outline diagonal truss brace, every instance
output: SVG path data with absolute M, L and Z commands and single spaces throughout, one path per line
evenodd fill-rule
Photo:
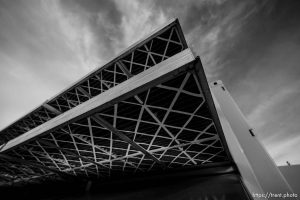
M 22 159 L 20 159 L 3 154 L 0 154 L 0 158 L 4 158 L 3 159 L 15 162 L 26 165 L 26 166 L 30 166 L 45 170 L 59 175 L 63 178 L 63 177 L 67 177 L 74 178 L 74 176 L 65 172 L 54 169 L 49 167 L 34 163 L 33 162 Z
M 42 106 L 53 113 L 57 115 L 60 115 L 61 113 L 62 112 L 58 110 L 52 106 L 46 103 L 45 102 Z
M 149 153 L 153 153 L 152 154 L 167 150 L 173 149 L 180 148 L 188 146 L 195 144 L 200 144 L 204 142 L 214 140 L 212 141 L 219 140 L 219 139 L 217 135 L 215 135 L 209 138 L 200 139 L 196 139 L 192 141 L 187 143 L 183 143 L 176 145 L 168 147 L 162 147 L 157 149 L 151 150 L 150 149 Z M 119 161 L 126 158 L 130 158 L 138 156 L 144 154 L 141 152 L 135 152 L 137 153 L 130 154 L 125 156 L 119 157 L 109 160 L 100 161 L 99 163 L 103 164 L 108 163 L 114 161 Z M 92 165 L 90 164 L 86 164 L 86 165 L 79 167 L 73 169 L 76 169 L 84 167 L 88 167 Z M 68 171 L 70 170 L 65 170 Z
M 2 148 L 0 152 L 4 152 L 41 135 L 52 132 L 64 125 L 72 122 L 83 117 L 95 114 L 97 110 L 99 110 L 107 106 L 109 102 L 115 101 L 116 102 L 123 98 L 125 98 L 130 94 L 129 92 L 137 93 L 142 90 L 146 87 L 150 87 L 152 85 L 157 85 L 157 83 L 167 79 L 167 77 L 185 70 L 188 66 L 187 64 L 195 60 L 190 48 L 183 51 L 160 63 L 146 71 L 135 76 L 127 80 L 127 84 L 121 84 L 99 95 L 94 97 L 91 99 L 54 118 L 50 121 L 48 121 L 16 138 L 11 140 Z
M 51 143 L 41 139 L 39 139 L 39 143 L 41 143 L 49 147 L 51 147 L 63 152 L 68 153 L 66 154 L 70 154 L 76 157 L 85 161 L 96 165 L 100 167 L 104 167 L 107 168 L 107 166 L 99 164 L 100 163 L 94 162 L 94 161 L 87 158 L 83 156 L 79 155 L 77 155 L 77 154 L 63 148 L 57 146 Z
M 128 143 L 132 146 L 139 151 L 140 151 L 144 154 L 150 158 L 160 166 L 164 169 L 167 167 L 163 164 L 163 163 L 150 153 L 133 141 L 117 129 L 114 127 L 109 123 L 107 121 L 96 115 L 92 116 L 93 120 L 102 126 L 109 130 L 114 134 L 116 135 L 124 141 Z
M 86 143 L 90 144 L 94 148 L 96 148 L 101 151 L 107 155 L 109 155 L 115 159 L 117 156 L 109 152 L 108 152 L 94 144 L 91 143 L 80 137 L 74 135 L 74 137 L 75 137 Z M 101 123 L 99 123 L 100 121 L 104 121 L 105 120 L 97 116 L 96 115 L 94 119 L 94 116 L 93 118 L 97 123 L 103 126 Z M 142 169 L 138 168 L 139 167 L 130 162 L 127 162 L 123 160 L 120 161 L 124 162 L 126 165 L 126 163 L 134 167 L 143 171 Z M 163 164 L 157 159 L 149 153 L 150 154 L 149 156 L 157 163 L 159 162 L 160 166 L 161 165 Z M 92 98 L 83 88 L 80 88 L 80 91 L 86 95 L 87 97 Z M 129 74 L 131 73 L 125 67 L 120 69 L 124 70 L 124 73 Z M 129 142 L 123 139 L 125 137 L 128 139 L 126 140 L 131 140 L 122 133 L 123 137 L 122 135 L 123 138 L 121 138 L 118 134 L 118 136 L 122 139 L 128 143 L 130 143 Z M 89 120 L 89 129 L 90 127 L 91 129 L 91 125 Z M 104 122 L 106 123 L 112 127 L 108 122 Z M 99 121 L 98 123 L 97 118 L 99 118 Z M 120 132 L 117 129 L 115 130 L 118 132 Z M 138 144 L 135 144 L 141 148 Z M 110 131 L 115 134 L 112 130 Z M 162 166 L 163 168 L 166 166 Z M 134 141 L 131 142 L 134 143 Z M 140 151 L 143 152 L 143 150 Z M 146 152 L 145 155 L 147 155 Z M 90 118 L 88 118 L 89 119 L 90 121 Z M 107 126 L 106 128 L 108 128 Z M 119 62 L 118 63 L 119 65 Z
M 145 105 L 143 107 L 155 120 L 157 122 L 160 124 L 160 128 L 162 128 L 172 137 L 172 141 L 174 141 L 178 144 L 180 144 L 176 138 L 163 124 L 163 123 L 166 118 L 161 122 L 149 108 Z M 188 79 L 190 75 L 187 75 L 184 80 L 176 94 L 176 96 L 173 101 L 172 104 L 168 110 L 166 116 L 169 114 L 170 110 L 173 106 L 180 93 Z M 121 62 L 116 63 L 119 65 L 122 70 L 127 76 L 129 78 L 133 76 L 127 69 L 124 65 L 123 67 Z M 197 164 L 195 160 L 187 153 L 180 147 L 179 148 L 187 158 L 191 160 L 194 164 Z M 141 104 L 143 105 L 144 103 L 137 95 L 135 95 L 135 99 Z M 175 29 L 172 29 L 172 33 L 173 31 Z M 172 34 L 171 32 L 170 36 L 170 38 Z
M 78 135 L 74 135 L 72 136 L 82 141 L 82 142 L 86 142 L 85 143 L 90 145 L 94 148 L 99 150 L 105 154 L 108 155 L 112 155 L 110 156 L 114 159 L 118 158 L 119 157 L 114 154 L 112 154 L 99 146 L 95 144 L 93 144 L 89 141 L 84 138 L 85 137 L 81 137 Z M 128 164 L 136 168 L 138 167 L 134 164 L 130 162 L 125 162 Z M 121 161 L 125 163 L 124 159 L 123 161 L 122 159 Z M 142 169 L 139 170 L 143 171 Z

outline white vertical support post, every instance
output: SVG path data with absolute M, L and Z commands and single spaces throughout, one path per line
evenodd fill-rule
M 291 188 L 281 173 L 273 160 L 256 137 L 239 108 L 221 81 L 213 82 L 210 87 L 215 105 L 228 146 L 233 159 L 237 166 L 242 178 L 244 184 L 254 199 L 279 199 L 273 195 L 282 194 L 280 195 L 292 194 L 293 192 Z M 287 197 L 284 199 L 297 199 L 294 197 Z M 259 194 L 256 197 L 255 194 Z

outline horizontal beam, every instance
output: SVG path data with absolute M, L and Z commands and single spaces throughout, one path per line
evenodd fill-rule
M 101 71 L 112 65 L 116 62 L 120 60 L 140 47 L 144 45 L 151 40 L 157 37 L 162 33 L 169 29 L 170 27 L 175 26 L 177 27 L 180 40 L 185 48 L 187 48 L 188 47 L 186 41 L 179 23 L 178 19 L 171 19 L 154 30 L 127 48 L 125 49 L 112 59 L 104 65 L 95 69 L 68 87 L 67 87 L 60 92 L 56 95 L 49 99 L 47 102 L 51 102 L 58 98 L 62 96 L 69 91 L 75 88 L 90 78 L 94 76 Z M 0 133 L 5 130 L 14 125 L 25 118 L 38 111 L 44 105 L 40 105 L 30 111 L 30 112 L 14 121 L 14 122 L 0 130 Z
M 158 64 L 151 68 L 139 74 L 95 97 L 54 118 L 14 139 L 10 140 L 1 150 L 0 152 L 4 152 L 44 134 L 52 132 L 67 124 L 71 123 L 79 119 L 87 117 L 120 101 L 138 93 L 143 91 L 148 88 L 156 85 L 183 71 L 187 70 L 190 65 L 187 64 L 195 60 L 190 48 L 183 51 Z

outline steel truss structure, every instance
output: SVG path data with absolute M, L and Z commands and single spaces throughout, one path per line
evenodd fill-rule
M 67 111 L 86 101 L 123 82 L 132 76 L 136 75 L 143 71 L 180 52 L 187 48 L 187 45 L 180 26 L 177 20 L 176 20 L 169 23 L 165 26 L 131 47 L 115 59 L 104 66 L 96 70 L 85 77 L 53 98 L 47 101 L 37 108 L 23 117 L 19 119 L 1 131 L 0 138 L 0 144 L 5 143 L 14 138 L 19 136 L 28 131 L 54 118 L 58 115 Z
M 90 74 L 71 87 L 1 131 L 0 170 L 1 184 L 9 184 L 26 180 L 46 180 L 50 177 L 55 178 L 77 177 L 91 179 L 104 179 L 126 175 L 144 173 L 211 164 L 231 161 L 223 136 L 200 60 L 194 57 L 192 52 L 188 49 L 177 19 L 129 49 L 108 64 Z

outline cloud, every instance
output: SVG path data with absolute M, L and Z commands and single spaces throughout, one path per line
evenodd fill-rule
M 208 1 L 204 0 L 200 1 L 188 0 L 190 1 L 175 1 L 176 3 L 171 4 L 167 1 L 158 1 L 157 3 L 159 8 L 162 8 L 167 15 L 179 18 L 182 23 L 183 30 L 186 36 L 189 45 L 196 54 L 200 55 L 202 61 L 209 80 L 214 80 L 218 79 L 223 75 L 223 71 L 229 62 L 228 58 L 234 57 L 231 55 L 227 57 L 227 52 L 231 52 L 237 42 L 237 38 L 240 38 L 244 27 L 254 14 L 265 8 L 267 1 L 260 2 L 240 1 L 232 1 L 220 0 Z
M 209 80 L 222 79 L 250 121 L 263 143 L 276 161 L 280 163 L 289 156 L 291 162 L 299 163 L 299 159 L 295 158 L 296 154 L 290 154 L 291 148 L 281 149 L 287 147 L 293 139 L 298 137 L 300 128 L 297 121 L 300 115 L 299 100 L 299 72 L 298 68 L 299 58 L 299 30 L 296 22 L 299 18 L 295 16 L 296 8 L 289 7 L 269 1 L 264 1 L 260 3 L 242 1 L 236 2 L 221 1 L 221 2 L 192 1 L 180 10 L 167 8 L 168 12 L 190 13 L 182 16 L 183 26 L 189 45 L 201 58 Z M 267 140 L 272 136 L 277 136 L 275 140 Z M 284 152 L 280 157 L 275 152 Z M 284 7 L 285 11 L 278 11 L 280 7 Z M 285 140 L 288 136 L 289 140 Z
M 285 138 L 279 137 L 273 137 L 264 142 L 267 149 L 271 156 L 275 160 L 277 165 L 286 165 L 286 161 L 288 161 L 292 164 L 298 164 L 300 163 L 300 159 L 299 155 L 300 149 L 299 142 L 300 144 L 300 136 L 298 131 L 297 133 L 290 134 L 294 136 Z
M 67 1 L 48 2 L 48 7 L 52 9 L 56 15 L 61 28 L 70 41 L 75 47 L 75 51 L 81 52 L 83 62 L 88 65 L 96 66 L 100 66 L 109 60 L 113 58 L 124 49 L 167 20 L 163 13 L 159 11 L 154 12 L 154 7 L 153 3 L 146 1 L 101 1 L 93 0 L 83 1 L 77 0 Z
M 85 1 L 70 1 L 57 1 L 47 2 L 49 9 L 54 12 L 58 23 L 65 36 L 69 39 L 69 43 L 73 46 L 74 50 L 80 53 L 80 57 L 85 65 L 90 66 L 91 69 L 101 65 L 115 54 L 115 47 L 118 41 L 117 40 L 122 37 L 119 27 L 121 21 L 121 15 L 113 1 L 95 1 L 91 0 Z
M 166 21 L 165 17 L 162 12 L 157 16 L 151 9 L 151 3 L 134 1 L 122 2 L 104 1 L 43 1 L 35 2 L 29 1 L 12 2 L 2 1 L 0 8 L 1 17 L 0 24 L 1 28 L 0 35 L 0 90 L 3 95 L 0 102 L 2 104 L 0 126 L 4 126 L 32 109 L 63 89 L 95 67 L 99 67 L 113 57 L 123 49 L 154 28 Z
M 0 99 L 1 107 L 0 125 L 3 126 L 23 114 L 40 104 L 78 78 L 86 72 L 76 54 L 68 44 L 68 41 L 61 32 L 61 29 L 57 25 L 57 21 L 52 18 L 47 9 L 42 2 L 22 1 L 18 2 L 6 1 L 1 1 L 0 14 L 1 15 L 0 24 L 1 29 L 0 34 L 0 89 L 2 94 Z
M 122 17 L 120 27 L 120 29 L 123 35 L 122 40 L 120 40 L 118 46 L 120 50 L 130 45 L 140 39 L 147 34 L 148 34 L 154 29 L 165 23 L 168 19 L 164 14 L 161 9 L 157 9 L 153 3 L 149 1 L 142 1 L 134 0 L 128 1 L 122 0 L 120 1 L 116 0 L 115 2 L 119 11 L 122 13 Z
M 264 99 L 262 103 L 257 105 L 247 116 L 249 123 L 253 126 L 257 128 L 263 127 L 268 121 L 265 119 L 270 117 L 270 112 L 274 111 L 278 105 L 283 105 L 285 100 L 290 99 L 293 95 L 299 91 L 300 87 L 300 83 L 299 81 L 297 82 L 291 86 L 286 86 L 275 92 L 269 96 L 268 95 L 267 99 Z
M 277 37 L 273 37 L 273 42 L 265 47 L 264 51 L 251 62 L 252 68 L 247 70 L 246 73 L 235 88 L 235 94 L 241 107 L 249 121 L 251 126 L 254 127 L 258 137 L 267 148 L 268 151 L 278 164 L 283 164 L 287 159 L 292 163 L 299 163 L 299 158 L 294 152 L 298 150 L 297 141 L 300 134 L 300 126 L 298 122 L 300 114 L 300 106 L 298 102 L 300 101 L 300 85 L 299 78 L 300 72 L 298 66 L 300 59 L 300 55 L 298 50 L 300 46 L 297 42 L 299 30 L 291 29 L 285 29 L 284 33 L 277 33 Z

